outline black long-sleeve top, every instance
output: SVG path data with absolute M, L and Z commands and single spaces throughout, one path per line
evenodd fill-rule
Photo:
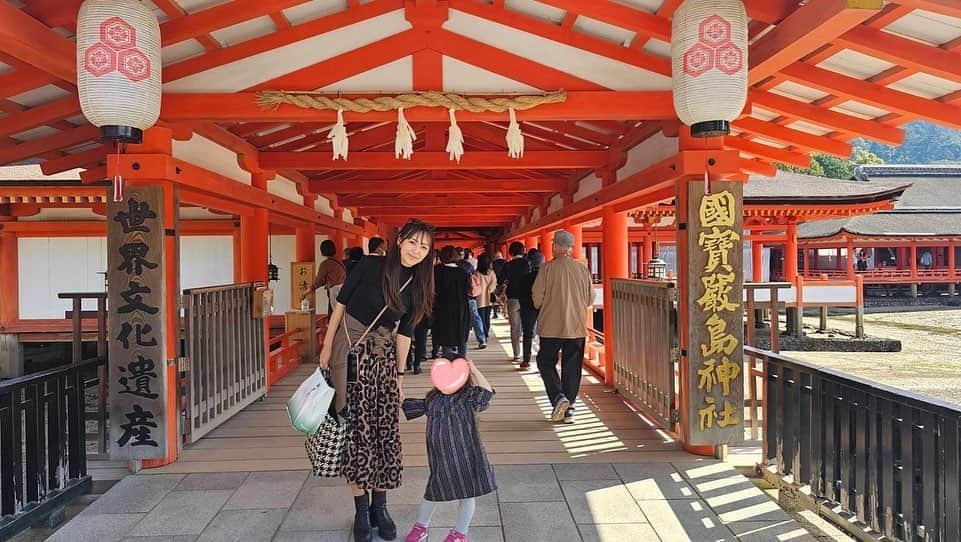
M 367 327 L 385 306 L 382 288 L 382 276 L 385 260 L 384 256 L 365 256 L 347 276 L 337 297 L 337 301 L 346 306 L 346 312 Z M 410 311 L 413 306 L 412 297 L 413 285 L 408 285 L 400 295 L 403 311 L 395 311 L 388 308 L 379 320 L 377 324 L 391 330 L 397 327 L 399 334 L 410 338 L 413 334 Z M 412 276 L 413 269 L 402 267 L 401 286 Z
M 514 258 L 505 263 L 498 278 L 498 284 L 507 283 L 506 294 L 509 299 L 520 299 L 522 293 L 521 290 L 522 279 L 531 272 L 529 261 L 523 257 Z

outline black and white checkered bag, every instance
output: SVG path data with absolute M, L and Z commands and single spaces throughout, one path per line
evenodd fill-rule
M 340 476 L 346 450 L 346 444 L 348 423 L 343 417 L 332 414 L 326 417 L 315 434 L 308 437 L 305 444 L 307 456 L 311 464 L 315 476 L 336 478 Z

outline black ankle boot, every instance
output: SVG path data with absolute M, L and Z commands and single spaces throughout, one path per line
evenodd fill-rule
M 353 528 L 354 542 L 370 542 L 372 538 L 371 532 L 370 511 L 370 497 L 369 493 L 365 491 L 363 495 L 354 497 L 355 505 L 355 515 Z
M 379 537 L 383 540 L 388 541 L 396 539 L 396 526 L 387 509 L 387 496 L 386 491 L 373 491 L 372 496 L 370 510 L 370 525 L 377 528 Z

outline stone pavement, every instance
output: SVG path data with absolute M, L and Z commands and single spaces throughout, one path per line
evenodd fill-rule
M 812 537 L 750 481 L 724 462 L 693 462 L 687 463 L 517 465 L 495 466 L 498 491 L 480 499 L 469 536 L 475 542 L 660 541 L 812 541 Z M 349 541 L 353 509 L 351 498 L 342 480 L 317 479 L 305 471 L 248 472 L 138 475 L 128 476 L 47 540 L 59 542 L 260 541 Z M 425 467 L 405 468 L 403 488 L 389 493 L 389 508 L 398 525 L 401 540 L 413 523 L 428 473 Z M 455 519 L 456 504 L 444 503 L 435 514 L 431 540 L 442 540 Z

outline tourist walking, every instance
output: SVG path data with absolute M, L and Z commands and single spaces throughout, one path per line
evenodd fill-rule
M 529 369 L 532 356 L 533 344 L 539 311 L 533 302 L 533 286 L 545 259 L 542 253 L 539 252 L 527 255 L 531 266 L 531 272 L 521 279 L 520 294 L 520 308 L 522 327 L 522 344 L 523 358 L 519 367 L 522 371 Z
M 510 328 L 513 361 L 518 363 L 521 359 L 521 350 L 522 324 L 520 310 L 520 293 L 521 279 L 530 273 L 530 266 L 525 254 L 524 244 L 514 241 L 509 247 L 510 260 L 504 264 L 501 274 L 498 278 L 500 283 L 506 285 L 507 312 Z
M 346 277 L 346 269 L 341 261 L 336 258 L 336 247 L 333 241 L 327 239 L 321 243 L 320 248 L 321 253 L 326 259 L 319 264 L 316 275 L 309 289 L 302 294 L 300 301 L 304 300 L 313 292 L 322 287 L 325 288 L 328 318 L 332 313 L 336 298 Z
M 434 241 L 434 227 L 412 219 L 401 228 L 396 241 L 390 245 L 386 257 L 370 256 L 363 258 L 343 284 L 332 314 L 319 359 L 320 368 L 330 368 L 335 391 L 335 409 L 344 413 L 348 423 L 345 455 L 341 471 L 354 496 L 355 510 L 353 532 L 355 541 L 371 541 L 372 528 L 377 528 L 381 540 L 393 540 L 396 536 L 396 527 L 387 510 L 387 491 L 401 485 L 402 455 L 399 427 L 399 409 L 403 394 L 403 371 L 410 347 L 413 328 L 429 314 L 432 308 L 434 281 L 430 255 Z M 355 363 L 348 363 L 348 355 L 357 340 L 355 353 L 350 356 Z
M 435 299 L 432 320 L 432 336 L 434 356 L 440 348 L 442 353 L 448 351 L 457 351 L 462 357 L 467 355 L 467 338 L 471 324 L 471 317 L 469 303 L 470 278 L 467 272 L 458 266 L 458 254 L 453 246 L 445 246 L 441 251 L 441 265 L 435 267 Z
M 478 258 L 478 262 L 475 276 L 477 277 L 480 285 L 480 293 L 477 297 L 477 305 L 485 346 L 490 337 L 490 332 L 491 312 L 495 305 L 492 301 L 492 297 L 497 287 L 497 279 L 492 267 L 490 257 L 486 254 L 481 254 Z
M 537 359 L 538 368 L 553 408 L 551 420 L 573 423 L 574 405 L 579 389 L 587 330 L 587 310 L 593 305 L 594 293 L 589 269 L 571 257 L 574 240 L 572 233 L 559 229 L 553 236 L 553 260 L 543 266 L 533 284 L 532 297 L 533 305 L 539 309 L 538 326 L 540 341 Z M 561 375 L 557 371 L 557 353 L 561 353 Z
M 492 302 L 492 315 L 495 319 L 499 317 L 500 309 L 500 304 L 498 290 L 502 289 L 502 282 L 500 279 L 503 267 L 506 262 L 501 251 L 497 251 L 494 255 L 492 266 L 493 271 L 498 279 L 497 284 L 498 288 L 492 296 L 491 302 Z
M 423 500 L 419 508 L 416 522 L 404 542 L 426 542 L 431 521 L 437 502 L 460 501 L 454 529 L 449 532 L 444 542 L 466 542 L 468 530 L 476 507 L 476 498 L 496 491 L 496 481 L 478 430 L 476 414 L 487 409 L 494 392 L 489 382 L 472 362 L 468 360 L 469 380 L 458 390 L 445 394 L 434 387 L 424 399 L 404 399 L 403 408 L 408 420 L 424 415 L 427 417 L 426 434 L 429 476 Z

